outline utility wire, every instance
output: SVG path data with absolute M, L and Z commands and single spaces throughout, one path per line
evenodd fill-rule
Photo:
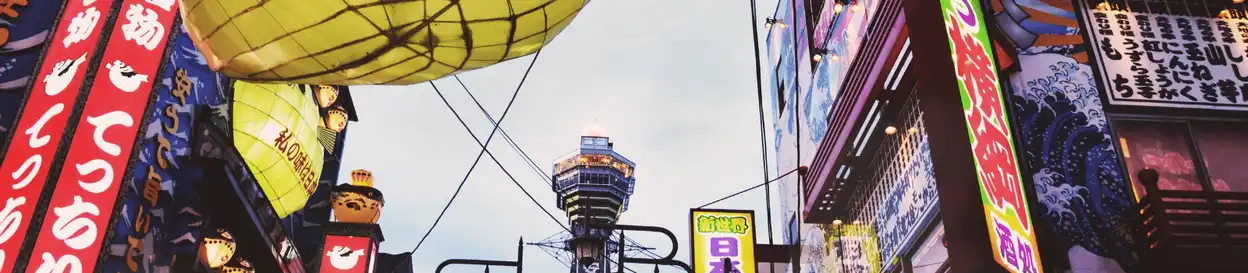
M 783 174 L 773 179 L 767 181 L 761 184 L 757 185 L 716 200 L 698 207 L 700 209 L 717 203 L 736 196 L 757 188 L 762 187 L 785 177 L 790 174 L 791 174 L 800 170 L 800 168 L 797 168 Z
M 515 142 L 501 125 L 492 117 L 466 85 L 457 76 L 453 76 L 469 96 L 478 108 L 498 129 L 506 142 L 526 161 L 529 166 L 540 179 L 550 187 L 553 183 L 552 178 L 542 170 L 528 154 Z M 642 253 L 651 258 L 659 258 L 663 257 L 647 249 L 643 249 Z M 631 238 L 625 238 L 627 243 L 632 243 L 636 245 L 642 245 Z
M 759 36 L 759 31 L 757 25 L 757 13 L 756 0 L 750 0 L 750 20 L 749 25 L 752 30 L 753 38 L 751 41 L 754 50 L 754 54 L 756 78 L 756 89 L 758 104 L 759 126 L 759 130 L 764 180 L 769 180 L 769 164 L 767 146 L 762 78 L 761 65 L 761 57 L 760 48 L 758 44 Z M 771 203 L 771 194 L 769 181 L 764 186 L 767 230 L 768 236 L 767 240 L 769 244 L 774 244 L 774 234 Z M 769 264 L 770 268 L 769 272 L 774 272 L 775 268 L 774 264 Z
M 471 175 L 479 163 L 483 155 L 488 152 L 484 145 L 452 195 L 431 226 L 418 242 L 412 251 L 413 255 L 419 249 L 437 226 L 443 218 L 462 190 Z M 518 84 L 502 114 L 498 122 L 494 122 L 494 126 L 485 142 L 486 146 L 492 140 L 495 134 L 501 130 L 500 126 L 501 122 L 505 118 L 515 101 L 527 77 L 540 54 L 540 50 L 538 50 L 532 59 L 521 80 Z M 429 83 L 433 86 L 433 80 Z M 447 106 L 451 107 L 448 101 Z M 439 96 L 442 96 L 439 91 Z M 437 90 L 435 85 L 435 91 Z
M 482 147 L 483 151 L 518 188 L 553 221 L 557 223 L 562 228 L 567 231 L 571 232 L 571 230 L 542 206 L 518 181 L 496 157 L 488 149 L 485 145 L 475 134 L 463 119 L 436 86 L 433 82 L 430 82 L 431 85 L 442 100 L 452 112 L 452 113 L 479 146 Z M 526 79 L 528 73 L 526 69 Z M 528 67 L 531 71 L 532 66 Z

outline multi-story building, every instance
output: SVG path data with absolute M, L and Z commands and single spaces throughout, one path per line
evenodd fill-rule
M 610 262 L 581 258 L 605 257 L 615 251 L 611 246 L 611 231 L 591 228 L 590 224 L 612 225 L 616 223 L 623 212 L 627 211 L 630 199 L 635 189 L 636 179 L 634 175 L 635 163 L 614 151 L 614 144 L 600 127 L 590 126 L 582 134 L 579 148 L 574 152 L 555 161 L 553 168 L 552 189 L 556 194 L 556 206 L 566 212 L 571 228 L 572 239 L 565 244 L 572 247 L 566 250 L 577 254 L 578 259 L 574 259 L 571 264 L 571 270 L 576 273 L 601 273 L 612 272 Z M 584 248 L 581 244 L 592 244 L 597 247 Z M 600 253 L 581 253 L 589 249 Z
M 1248 139 L 1245 95 L 1248 66 L 1241 65 L 1248 29 L 1243 1 L 1128 0 L 984 1 L 905 1 L 830 0 L 826 1 L 781 1 L 767 42 L 774 72 L 773 95 L 778 171 L 809 165 L 808 175 L 782 182 L 783 210 L 793 219 L 788 235 L 802 247 L 801 272 L 1143 272 L 1240 272 L 1233 261 L 1246 245 L 1242 202 L 1248 183 L 1238 155 L 1247 152 L 1239 140 Z

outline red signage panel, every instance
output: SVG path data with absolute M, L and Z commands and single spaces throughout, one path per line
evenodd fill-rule
M 321 261 L 320 272 L 325 273 L 371 273 L 368 263 L 373 252 L 370 248 L 372 244 L 370 238 L 366 237 L 343 236 L 337 235 L 327 235 L 325 239 Z
M 94 56 L 109 14 L 115 1 L 109 0 L 70 0 L 65 6 L 33 84 L 14 132 L 13 137 L 0 165 L 0 201 L 0 272 L 12 272 L 19 252 L 24 242 L 36 204 L 41 195 L 70 116 L 80 92 L 84 77 L 94 66 L 88 63 Z
M 124 0 L 98 67 L 80 118 L 49 204 L 46 219 L 40 228 L 27 272 L 94 272 L 96 263 L 107 226 L 113 213 L 122 178 L 126 172 L 136 138 L 144 119 L 152 89 L 177 10 L 176 1 L 162 0 Z

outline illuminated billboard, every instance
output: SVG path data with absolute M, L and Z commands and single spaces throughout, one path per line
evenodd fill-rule
M 1000 83 L 983 15 L 980 0 L 941 0 L 941 7 L 962 101 L 962 108 L 969 134 L 977 171 L 986 222 L 996 261 L 1011 272 L 1020 273 L 1041 273 L 1042 269 L 1031 217 L 1020 174 L 1013 139 L 1000 88 Z
M 317 187 L 323 164 L 324 149 L 318 140 L 318 129 L 321 123 L 318 105 L 312 93 L 301 89 L 302 85 L 288 84 L 264 84 L 236 81 L 233 106 L 233 138 L 234 144 L 272 205 L 279 218 L 283 218 L 302 208 Z
M 828 237 L 829 252 L 825 260 L 825 270 L 830 269 L 834 272 L 855 273 L 877 273 L 882 272 L 881 259 L 876 232 L 870 224 L 846 224 L 830 227 L 831 236 Z
M 732 266 L 734 272 L 747 273 L 757 273 L 755 259 L 755 229 L 753 216 L 753 211 L 691 209 L 690 216 L 692 266 L 695 273 L 716 273 L 725 272 L 725 267 Z M 723 263 L 724 258 L 731 259 L 731 265 Z

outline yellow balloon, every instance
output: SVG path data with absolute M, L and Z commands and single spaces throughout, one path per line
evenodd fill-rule
M 569 24 L 589 0 L 220 0 L 181 0 L 183 21 L 189 33 L 211 68 L 232 78 L 257 82 L 283 82 L 309 84 L 354 85 L 378 84 L 397 85 L 414 84 L 469 70 L 480 68 L 533 53 L 548 43 Z
M 279 217 L 283 218 L 303 207 L 312 193 L 316 190 L 323 165 L 323 148 L 317 138 L 317 131 L 320 121 L 317 103 L 310 92 L 301 92 L 299 84 L 260 84 L 236 81 L 234 85 L 233 120 L 233 140 L 236 147 Z

